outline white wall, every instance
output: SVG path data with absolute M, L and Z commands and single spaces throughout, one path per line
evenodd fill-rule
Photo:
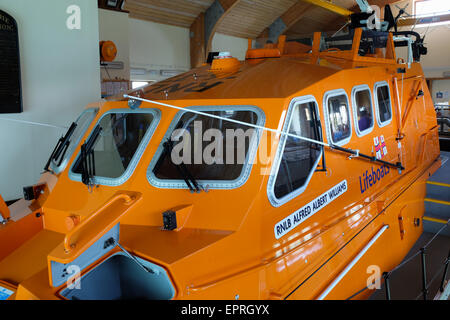
M 129 23 L 130 57 L 130 64 L 132 69 L 144 69 L 148 71 L 143 75 L 131 75 L 131 79 L 136 81 L 141 80 L 161 80 L 166 78 L 156 74 L 156 70 L 174 70 L 185 71 L 190 70 L 190 48 L 189 29 L 156 23 L 130 18 Z M 155 70 L 154 72 L 149 72 L 149 70 Z
M 146 70 L 144 74 L 131 74 L 131 79 L 135 81 L 162 80 L 167 78 L 158 74 L 159 70 L 167 70 L 186 71 L 190 69 L 190 46 L 189 29 L 129 18 L 130 65 L 132 69 Z M 213 39 L 212 47 L 212 51 L 229 51 L 232 55 L 240 60 L 244 60 L 248 44 L 247 39 L 238 38 L 216 33 Z
M 444 78 L 444 72 L 450 72 L 450 40 L 450 24 L 445 24 L 418 25 L 413 29 L 422 36 L 425 36 L 425 44 L 428 49 L 428 54 L 421 57 L 421 62 L 426 78 Z M 450 98 L 436 99 L 436 92 L 450 92 L 450 80 L 434 80 L 432 84 L 432 98 L 435 103 L 440 102 L 449 102 Z M 409 2 L 409 5 L 406 10 L 409 14 L 414 14 L 414 4 L 412 0 L 405 0 L 396 5 L 400 7 L 405 7 Z M 405 58 L 407 51 L 404 47 L 400 49 L 397 49 L 398 56 Z M 396 6 L 390 5 L 396 17 L 398 10 Z M 411 30 L 412 26 L 408 27 L 400 30 Z
M 425 39 L 425 44 L 428 48 L 428 54 L 424 56 L 421 61 L 425 74 L 428 78 L 434 78 L 443 77 L 443 72 L 450 72 L 450 24 L 447 25 L 435 26 L 429 28 L 418 28 L 414 29 L 422 35 L 426 34 Z
M 101 75 L 103 80 L 114 79 L 121 79 L 130 80 L 130 43 L 129 20 L 128 13 L 99 9 L 99 35 L 100 41 L 113 41 L 116 45 L 118 51 L 115 61 L 119 61 L 124 63 L 124 69 L 120 70 L 112 69 L 108 69 L 108 74 L 103 67 L 101 70 Z
M 239 38 L 218 33 L 216 33 L 213 39 L 212 46 L 212 51 L 225 51 L 230 52 L 232 56 L 241 60 L 245 60 L 246 53 L 248 48 L 248 39 Z
M 445 79 L 447 80 L 434 80 L 432 84 L 432 97 L 434 102 L 437 103 L 445 103 L 450 104 L 450 79 Z M 436 93 L 438 92 L 442 92 L 443 94 L 443 98 L 441 99 L 436 98 Z
M 84 108 L 86 104 L 100 100 L 100 81 L 98 39 L 98 22 L 97 1 L 87 0 L 41 0 L 37 1 L 23 0 L 0 0 L 0 9 L 10 14 L 16 19 L 19 28 L 24 113 L 11 115 L 0 115 L 0 119 L 11 119 L 43 122 L 59 126 L 68 126 Z M 30 125 L 0 120 L 0 192 L 6 200 L 22 197 L 22 187 L 36 183 L 49 156 L 59 137 L 65 133 L 65 129 L 61 129 Z M 66 21 L 69 16 L 66 12 L 67 7 L 72 4 L 79 5 L 81 9 L 81 30 L 67 30 Z

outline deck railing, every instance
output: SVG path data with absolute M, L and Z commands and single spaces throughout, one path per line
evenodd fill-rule
M 432 283 L 442 275 L 439 291 L 443 293 L 445 289 L 445 282 L 447 277 L 450 258 L 450 249 L 446 258 L 436 273 L 432 276 L 430 281 L 427 281 L 427 271 L 426 264 L 427 250 L 431 244 L 445 229 L 449 227 L 450 218 L 445 225 L 441 227 L 425 245 L 421 249 L 390 271 L 384 272 L 382 276 L 379 280 L 384 279 L 385 300 L 391 300 L 391 287 L 390 280 L 393 273 L 401 269 L 415 258 L 420 255 L 421 257 L 422 285 L 422 290 L 415 299 L 416 300 L 422 297 L 423 300 L 427 300 L 429 296 L 429 289 Z M 359 295 L 365 291 L 369 290 L 369 286 L 367 286 L 353 294 L 344 300 L 349 300 Z

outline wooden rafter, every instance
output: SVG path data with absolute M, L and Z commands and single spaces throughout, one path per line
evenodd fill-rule
M 186 28 L 190 28 L 198 16 L 203 12 L 205 12 L 214 0 L 125 0 L 125 4 L 124 8 L 130 12 L 130 17 L 133 18 L 182 27 Z
M 344 16 L 348 16 L 350 15 L 354 12 L 352 11 L 335 4 L 332 2 L 325 0 L 300 0 L 303 2 L 311 4 L 325 9 L 335 13 Z
M 205 13 L 201 13 L 190 27 L 190 41 L 191 63 L 191 67 L 196 67 L 205 62 L 207 54 L 211 49 L 212 41 L 218 26 L 230 12 L 241 0 L 215 0 Z
M 276 43 L 279 36 L 283 34 L 291 27 L 306 15 L 315 6 L 306 2 L 300 1 L 291 7 L 281 16 L 277 19 L 268 27 L 262 32 L 258 38 L 267 38 L 274 43 Z
M 319 31 L 335 31 L 342 27 L 349 18 L 347 16 L 335 14 L 335 18 L 329 21 L 325 25 L 317 23 L 318 25 L 322 25 Z M 392 4 L 403 1 L 404 0 L 368 0 L 369 4 L 379 6 L 382 11 L 381 13 L 383 16 L 383 10 L 385 5 Z M 352 5 L 347 7 L 348 11 L 353 12 L 359 12 L 359 6 L 352 1 Z M 305 22 L 306 25 L 307 17 L 302 17 L 306 20 L 304 22 L 302 18 L 298 24 Z M 338 0 L 334 2 L 338 4 L 341 2 Z M 291 28 L 295 27 L 298 25 L 294 24 Z M 311 0 L 305 0 L 309 2 Z M 321 8 L 325 9 L 324 7 Z M 285 31 L 288 32 L 289 30 Z M 306 1 L 302 0 L 300 1 Z
M 346 19 L 341 16 L 353 11 L 358 11 L 354 0 L 220 0 L 119 0 L 120 3 L 124 1 L 124 9 L 129 11 L 129 17 L 182 27 L 190 28 L 191 58 L 191 66 L 197 66 L 202 64 L 211 48 L 213 39 L 216 31 L 227 35 L 245 38 L 268 38 L 275 42 L 279 35 L 287 33 L 290 29 L 300 31 L 331 31 L 343 25 Z M 368 0 L 373 4 L 381 6 L 387 3 L 397 2 L 397 0 Z M 99 6 L 104 7 L 107 0 L 99 0 Z

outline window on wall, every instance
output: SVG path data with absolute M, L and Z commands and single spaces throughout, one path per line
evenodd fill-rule
M 278 200 L 283 198 L 290 194 L 294 193 L 292 197 L 301 193 L 305 187 L 316 167 L 322 152 L 321 146 L 316 144 L 288 136 L 284 136 L 285 143 L 274 186 L 274 195 Z M 294 108 L 292 114 L 288 131 L 291 134 L 321 141 L 320 126 L 317 115 L 317 103 L 312 102 L 297 104 Z
M 376 85 L 375 94 L 376 92 L 377 111 L 378 121 L 380 126 L 384 126 L 391 122 L 392 116 L 391 100 L 390 96 L 389 87 L 387 83 L 381 83 Z
M 415 3 L 415 15 L 418 16 L 428 16 L 441 15 L 450 13 L 450 1 L 448 0 L 416 0 Z
M 344 144 L 350 139 L 351 135 L 351 128 L 349 106 L 348 99 L 345 94 L 336 94 L 338 95 L 329 96 L 327 99 L 327 110 L 328 118 L 329 130 L 331 137 L 333 143 L 337 144 L 339 143 Z
M 142 87 L 143 87 L 149 84 L 149 82 L 147 81 L 132 81 L 132 89 L 136 89 Z
M 353 108 L 356 116 L 355 117 L 356 128 L 358 135 L 362 135 L 366 134 L 370 132 L 374 125 L 374 121 L 372 103 L 371 93 L 370 89 L 366 86 L 362 86 L 354 89 L 353 94 Z

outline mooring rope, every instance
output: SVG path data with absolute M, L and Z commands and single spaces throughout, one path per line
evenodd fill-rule
M 0 120 L 15 122 L 20 123 L 32 125 L 48 127 L 60 129 L 64 130 L 68 129 L 68 127 L 53 125 L 39 122 L 35 122 L 31 121 L 21 120 L 9 118 L 0 118 Z
M 269 128 L 262 126 L 256 125 L 249 123 L 224 117 L 218 116 L 204 112 L 193 110 L 188 108 L 184 108 L 160 102 L 127 95 L 126 93 L 123 98 L 128 98 L 134 100 L 155 104 L 182 111 L 196 114 L 224 121 L 226 121 L 246 126 L 275 133 L 299 139 L 308 142 L 332 148 L 330 144 L 317 140 L 290 133 L 275 129 Z
M 359 150 L 355 150 L 341 147 L 336 145 L 326 143 L 321 141 L 290 133 L 279 130 L 253 124 L 241 121 L 218 116 L 195 110 L 180 107 L 165 103 L 160 102 L 153 100 L 144 99 L 139 97 L 131 96 L 125 93 L 124 97 L 133 100 L 150 103 L 174 109 L 185 112 L 188 112 L 212 118 L 220 120 L 234 123 L 274 133 L 294 138 L 326 147 L 331 148 L 329 149 L 345 152 L 351 154 L 350 158 L 356 158 L 360 157 L 370 161 L 379 163 L 403 170 L 405 168 L 399 163 L 394 164 L 377 158 L 373 156 L 362 154 Z

